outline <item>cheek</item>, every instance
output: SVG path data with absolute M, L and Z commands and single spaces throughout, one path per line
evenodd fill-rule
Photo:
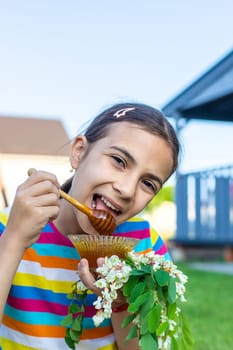
M 147 205 L 153 198 L 153 197 L 144 194 L 146 193 L 138 189 L 138 193 L 136 195 L 130 211 L 129 216 L 130 217 L 134 216 L 142 212 L 143 210 Z
M 146 197 L 146 199 L 144 195 L 143 198 L 139 199 L 138 204 L 139 212 L 140 212 L 145 209 L 145 208 L 149 203 L 152 199 L 152 197 L 148 197 L 150 198 Z
M 84 183 L 88 181 L 93 181 L 98 178 L 101 178 L 102 175 L 105 171 L 106 167 L 105 163 L 103 166 L 100 156 L 94 153 L 92 154 L 88 154 L 86 158 L 81 161 L 79 166 L 77 170 L 77 175 L 79 183 L 81 181 Z
M 81 202 L 89 202 L 86 204 L 90 205 L 89 201 L 91 200 L 90 197 L 90 193 L 92 193 L 94 188 L 100 183 L 103 176 L 101 171 L 97 169 L 92 167 L 80 166 L 76 171 L 74 179 L 72 185 L 71 194 Z
M 154 157 L 155 161 L 151 168 L 155 169 L 154 171 L 159 177 L 162 181 L 163 182 L 171 175 L 173 167 L 173 160 L 169 152 L 167 155 L 165 152 L 162 158 L 161 155 L 161 154 Z M 148 161 L 149 163 L 149 160 Z

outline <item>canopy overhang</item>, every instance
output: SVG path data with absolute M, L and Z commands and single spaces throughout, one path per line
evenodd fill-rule
M 202 120 L 226 122 L 233 122 L 233 49 L 217 63 L 181 92 L 161 108 L 167 117 L 176 119 L 176 121 L 180 119 L 188 121 L 191 120 Z
M 179 110 L 179 114 L 181 118 L 190 119 L 195 119 L 213 121 L 220 121 L 233 122 L 233 92 L 230 94 L 216 98 L 213 100 L 208 101 L 192 107 L 181 110 Z

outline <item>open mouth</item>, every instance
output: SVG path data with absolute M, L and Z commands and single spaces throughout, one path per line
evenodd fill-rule
M 92 204 L 92 208 L 95 209 L 99 209 L 106 210 L 112 214 L 112 215 L 117 216 L 121 214 L 121 210 L 120 210 L 116 207 L 107 199 L 103 196 L 98 194 L 94 194 Z

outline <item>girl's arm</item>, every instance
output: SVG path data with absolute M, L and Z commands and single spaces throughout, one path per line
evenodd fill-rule
M 25 250 L 23 246 L 20 246 L 16 240 L 12 239 L 10 233 L 9 236 L 6 229 L 0 240 L 0 323 L 1 321 L 4 308 L 9 291 L 15 274 L 19 263 L 23 255 Z
M 140 349 L 138 343 L 138 338 L 133 338 L 126 342 L 125 339 L 127 336 L 129 331 L 132 326 L 132 324 L 131 324 L 125 328 L 122 328 L 121 325 L 123 321 L 129 314 L 128 312 L 123 310 L 124 311 L 117 312 L 113 312 L 112 314 L 112 318 L 111 318 L 115 336 L 116 338 L 117 345 L 119 350 L 138 350 Z
M 36 242 L 39 237 L 41 231 L 48 221 L 56 217 L 59 211 L 59 193 L 58 191 L 59 185 L 54 175 L 44 172 L 38 171 L 31 175 L 23 184 L 18 187 L 9 217 L 7 225 L 0 239 L 0 323 L 1 321 L 4 308 L 7 297 L 15 274 L 20 261 L 26 249 Z

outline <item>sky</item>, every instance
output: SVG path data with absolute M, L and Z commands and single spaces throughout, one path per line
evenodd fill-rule
M 81 126 L 111 104 L 127 100 L 146 103 L 160 109 L 167 102 L 233 49 L 233 0 L 227 0 L 120 0 L 116 1 L 102 0 L 97 1 L 63 0 L 0 0 L 0 115 L 61 119 L 70 139 L 76 135 Z M 233 134 L 233 125 L 225 123 L 192 122 L 185 127 L 181 134 L 182 153 L 180 169 L 184 172 L 222 165 L 232 164 Z

